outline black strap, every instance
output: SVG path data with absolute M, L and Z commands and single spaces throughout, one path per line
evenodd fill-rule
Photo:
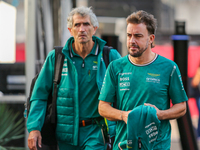
M 110 62 L 109 59 L 109 54 L 111 49 L 113 49 L 113 47 L 108 46 L 104 46 L 103 51 L 103 59 L 105 63 L 106 67 L 107 68 Z M 115 97 L 115 102 L 113 103 L 113 107 L 116 108 L 116 99 Z
M 109 57 L 110 49 L 114 49 L 113 48 L 108 46 L 104 46 L 103 51 L 103 59 L 105 63 L 106 67 L 107 68 L 110 62 L 109 61 Z
M 54 74 L 54 79 L 53 84 L 54 82 L 54 88 L 52 100 L 52 108 L 51 123 L 56 124 L 57 116 L 56 102 L 57 96 L 57 85 L 60 83 L 62 70 L 64 61 L 64 57 L 65 58 L 63 53 L 62 52 L 62 48 L 64 47 L 57 46 L 55 48 L 54 46 L 55 52 L 55 59 Z
M 54 81 L 58 82 L 56 83 L 58 84 L 60 83 L 62 70 L 64 61 L 64 54 L 62 52 L 62 48 L 64 47 L 57 46 L 55 48 L 54 46 L 55 52 L 55 66 L 54 70 L 55 68 L 54 73 Z

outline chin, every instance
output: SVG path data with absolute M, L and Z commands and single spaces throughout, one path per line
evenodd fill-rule
M 87 41 L 80 41 L 79 43 L 83 44 L 87 43 Z
M 129 54 L 133 57 L 140 57 L 141 55 L 142 54 L 134 53 L 130 53 L 129 51 Z
M 132 56 L 137 55 L 137 54 L 131 51 L 129 51 L 129 54 Z

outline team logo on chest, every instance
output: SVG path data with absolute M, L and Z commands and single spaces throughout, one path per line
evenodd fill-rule
M 148 73 L 147 72 L 146 82 L 149 82 L 158 83 L 159 85 L 160 81 L 160 74 Z
M 95 65 L 94 67 L 93 65 L 93 70 L 97 70 L 97 65 Z
M 97 68 L 97 64 L 98 62 L 97 61 L 93 61 L 94 65 L 93 63 L 93 68 L 91 69 L 96 70 L 97 70 L 98 66 Z

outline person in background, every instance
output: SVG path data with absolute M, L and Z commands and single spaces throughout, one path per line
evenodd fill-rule
M 197 69 L 196 73 L 192 79 L 191 84 L 191 86 L 194 88 L 195 92 L 195 96 L 197 107 L 199 111 L 200 114 L 200 64 L 199 67 Z M 198 140 L 200 137 L 200 119 L 198 121 L 197 134 Z
M 155 142 L 153 149 L 156 150 L 169 150 L 171 143 L 171 128 L 169 120 L 172 119 L 176 119 L 182 116 L 186 113 L 186 102 L 188 99 L 184 89 L 179 69 L 176 63 L 155 53 L 150 50 L 154 47 L 153 43 L 155 38 L 155 34 L 157 26 L 157 22 L 154 16 L 142 10 L 135 12 L 126 18 L 127 26 L 127 47 L 129 54 L 126 56 L 112 62 L 107 69 L 104 81 L 99 98 L 99 111 L 100 115 L 112 121 L 117 121 L 116 130 L 116 135 L 114 145 L 114 150 L 119 149 L 118 144 L 122 141 L 127 140 L 127 122 L 129 114 L 135 108 L 142 105 L 149 106 L 155 108 L 157 117 L 160 121 L 159 131 L 154 133 L 157 137 L 154 142 Z M 113 108 L 111 104 L 116 101 L 117 107 Z M 174 106 L 170 107 L 170 99 L 171 99 Z M 137 131 L 137 125 L 132 129 Z M 142 147 L 143 145 L 144 147 L 142 139 L 141 140 Z M 149 138 L 147 134 L 145 138 Z
M 94 35 L 99 25 L 96 15 L 93 12 L 91 8 L 85 7 L 79 7 L 72 10 L 69 15 L 67 24 L 69 31 L 72 36 L 66 43 L 62 51 L 65 57 L 60 83 L 58 87 L 57 102 L 57 124 L 56 133 L 58 144 L 60 150 L 101 150 L 105 149 L 105 145 L 101 127 L 104 122 L 104 118 L 99 115 L 98 110 L 98 98 L 105 74 L 106 68 L 102 55 L 103 49 L 106 42 Z M 41 128 L 44 122 L 48 95 L 51 90 L 53 83 L 54 64 L 55 54 L 52 50 L 48 55 L 39 75 L 34 87 L 31 99 L 31 106 L 29 116 L 27 122 L 27 128 L 29 132 L 28 143 L 28 147 L 32 150 L 37 150 L 37 141 L 40 148 L 41 146 Z M 109 60 L 111 61 L 121 57 L 117 50 L 111 48 L 109 55 Z

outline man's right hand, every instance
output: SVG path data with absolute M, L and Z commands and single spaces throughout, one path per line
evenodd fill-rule
M 42 141 L 41 143 L 42 139 L 40 131 L 36 130 L 34 130 L 29 133 L 28 142 L 28 146 L 30 150 L 37 150 L 37 145 L 36 145 L 38 141 L 38 145 L 41 149 L 42 145 L 41 147 L 42 143 Z

